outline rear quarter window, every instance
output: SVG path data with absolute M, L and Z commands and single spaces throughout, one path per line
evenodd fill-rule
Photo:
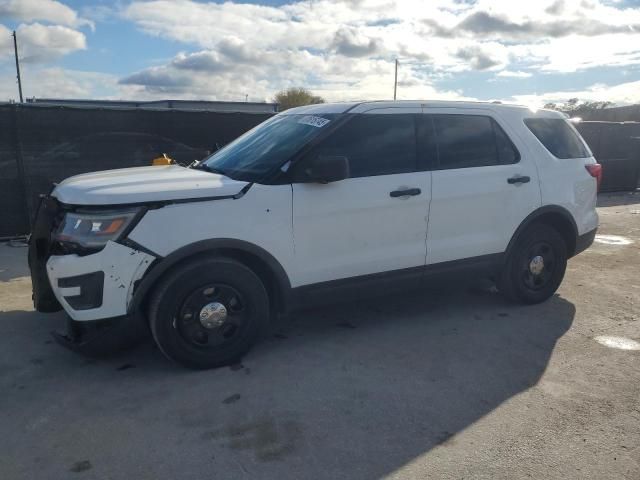
M 523 121 L 528 128 L 551 154 L 560 159 L 581 158 L 591 157 L 591 153 L 582 140 L 578 133 L 568 124 L 566 120 L 558 118 L 528 118 Z

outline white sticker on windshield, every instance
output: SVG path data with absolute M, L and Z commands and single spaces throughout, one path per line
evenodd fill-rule
M 330 120 L 320 117 L 312 115 L 307 115 L 298 120 L 298 123 L 306 124 L 312 126 L 320 128 L 326 125 Z

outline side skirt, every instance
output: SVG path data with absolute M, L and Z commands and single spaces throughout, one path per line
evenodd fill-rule
M 504 261 L 504 253 L 499 253 L 423 266 L 347 278 L 296 287 L 291 289 L 291 304 L 288 311 L 293 311 L 325 305 L 347 302 L 413 290 L 426 286 L 463 279 L 491 277 L 498 272 Z

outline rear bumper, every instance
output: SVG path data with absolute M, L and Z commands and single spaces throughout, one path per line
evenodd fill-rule
M 574 256 L 582 252 L 591 246 L 594 241 L 597 232 L 597 228 L 596 228 L 582 235 L 579 235 L 576 240 L 576 246 Z

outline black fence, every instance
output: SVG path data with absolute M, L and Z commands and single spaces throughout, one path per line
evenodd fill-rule
M 227 143 L 270 116 L 265 113 L 240 113 L 196 111 L 53 107 L 13 104 L 0 106 L 0 238 L 26 234 L 30 231 L 30 224 L 37 207 L 39 195 L 49 191 L 52 183 L 76 174 L 108 169 L 150 165 L 152 159 L 164 153 L 181 163 L 188 163 Z M 640 123 L 581 122 L 578 127 L 597 158 L 603 165 L 603 191 L 633 190 L 637 187 L 640 174 Z
M 0 238 L 24 234 L 30 232 L 30 224 L 38 204 L 38 196 L 50 190 L 52 182 L 58 182 L 72 175 L 99 170 L 150 165 L 152 159 L 164 153 L 180 163 L 187 163 L 203 157 L 268 118 L 271 114 L 194 111 L 51 107 L 12 104 L 0 106 Z
M 636 122 L 640 121 L 640 104 L 626 106 L 601 109 L 593 109 L 584 111 L 580 110 L 573 112 L 568 112 L 570 116 L 580 117 L 584 120 L 594 121 L 617 122 Z
M 640 179 L 640 122 L 626 122 L 620 123 L 596 121 L 585 121 L 577 124 L 578 129 L 585 140 L 589 145 L 595 157 L 603 166 L 603 178 L 600 191 L 622 191 L 635 190 L 638 186 Z

